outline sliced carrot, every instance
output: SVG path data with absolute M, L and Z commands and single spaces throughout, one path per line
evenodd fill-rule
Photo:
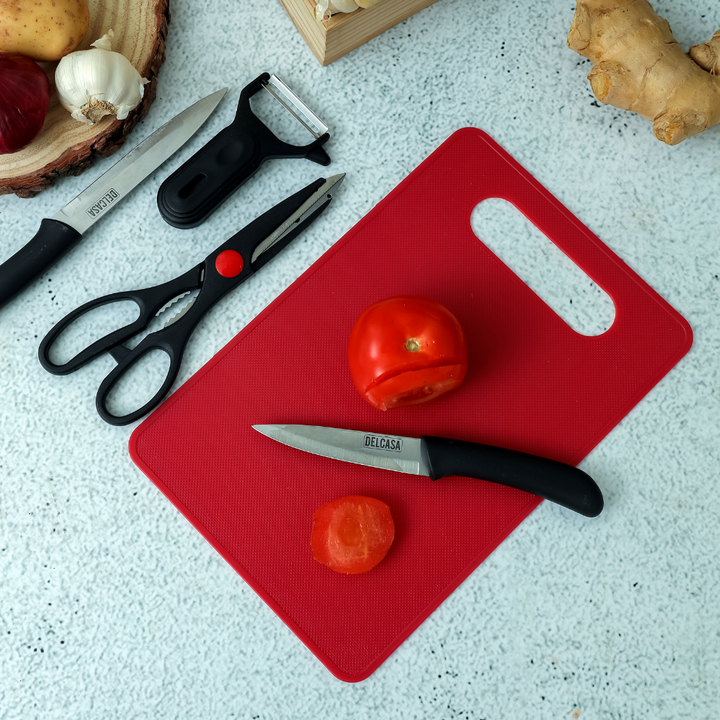
M 311 543 L 314 559 L 339 573 L 356 574 L 367 572 L 378 564 L 386 555 L 394 539 L 394 523 L 388 506 L 383 502 L 373 498 L 361 496 L 346 496 L 325 504 L 315 511 L 311 539 Z

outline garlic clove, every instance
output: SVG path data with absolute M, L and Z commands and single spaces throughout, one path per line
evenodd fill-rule
M 358 9 L 359 6 L 355 0 L 329 0 L 329 9 L 334 12 L 338 12 L 347 13 L 353 12 Z
M 111 51 L 113 33 L 111 29 L 107 34 L 94 42 L 91 49 L 71 53 L 62 58 L 56 69 L 55 80 L 60 103 L 77 120 L 91 126 L 107 115 L 115 115 L 119 121 L 127 118 L 130 112 L 140 104 L 144 95 L 144 85 L 148 83 L 122 54 Z
M 315 8 L 316 20 L 321 21 L 335 13 L 348 13 L 353 12 L 358 9 L 359 5 L 355 0 L 317 0 Z
M 317 0 L 315 8 L 315 15 L 318 22 L 323 20 L 329 12 L 328 5 L 329 7 L 329 0 Z

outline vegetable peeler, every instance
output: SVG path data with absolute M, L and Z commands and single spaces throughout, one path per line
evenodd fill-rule
M 170 225 L 180 228 L 191 228 L 199 225 L 242 184 L 252 177 L 267 158 L 305 158 L 326 167 L 332 161 L 322 146 L 329 140 L 328 126 L 277 76 L 264 73 L 242 89 L 234 122 L 225 128 L 163 182 L 158 192 L 157 200 L 160 213 Z M 296 146 L 280 140 L 253 112 L 250 105 L 250 98 L 264 88 L 312 134 L 315 140 L 305 146 Z
M 139 419 L 157 406 L 169 392 L 178 372 L 186 344 L 200 320 L 222 297 L 245 281 L 271 260 L 326 209 L 344 178 L 342 174 L 327 178 L 320 178 L 278 204 L 254 220 L 211 253 L 207 258 L 178 278 L 154 287 L 111 294 L 91 301 L 76 309 L 55 325 L 41 342 L 39 349 L 39 361 L 47 371 L 56 375 L 68 375 L 105 353 L 109 353 L 118 364 L 101 383 L 96 398 L 96 407 L 103 420 L 113 425 L 124 425 Z M 82 317 L 101 306 L 131 301 L 138 305 L 139 315 L 135 321 L 100 338 L 61 366 L 51 360 L 52 347 L 65 330 Z M 123 415 L 114 415 L 108 407 L 108 397 L 124 376 L 144 357 L 155 350 L 163 351 L 171 361 L 164 382 L 153 398 L 138 409 Z M 196 296 L 177 313 L 173 310 L 164 328 L 146 335 L 131 349 L 123 344 L 151 327 L 153 321 L 190 292 Z

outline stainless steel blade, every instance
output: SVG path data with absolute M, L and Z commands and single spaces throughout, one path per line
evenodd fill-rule
M 65 223 L 82 234 L 95 222 L 113 208 L 143 180 L 189 140 L 208 118 L 228 90 L 224 88 L 204 98 L 184 110 L 144 140 L 53 216 L 52 219 Z
M 344 173 L 329 177 L 320 188 L 294 213 L 272 233 L 256 247 L 251 258 L 251 262 L 255 262 L 260 255 L 273 246 L 287 234 L 295 224 L 304 221 L 306 217 L 312 215 L 320 205 L 326 201 L 326 196 L 330 196 L 341 184 L 345 176 Z
M 429 476 L 429 470 L 422 456 L 420 439 L 317 426 L 293 425 L 252 425 L 255 430 L 283 444 L 314 454 L 351 463 L 414 475 Z
M 164 323 L 163 327 L 168 327 L 179 321 L 184 316 L 188 313 L 195 303 L 200 292 L 200 288 L 196 288 L 183 295 L 178 301 L 182 306 L 178 308 L 168 308 L 157 315 L 168 313 L 167 310 L 171 310 L 175 313 Z
M 324 134 L 328 132 L 328 127 L 299 97 L 294 91 L 276 75 L 272 75 L 263 87 L 305 128 L 316 138 L 320 137 Z

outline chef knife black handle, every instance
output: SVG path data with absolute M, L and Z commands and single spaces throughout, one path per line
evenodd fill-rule
M 55 219 L 43 219 L 40 228 L 34 237 L 16 253 L 0 266 L 0 309 L 10 301 L 53 265 L 78 242 L 82 235 L 73 228 Z
M 423 436 L 421 445 L 424 459 L 428 466 L 431 479 L 435 480 L 447 476 L 460 476 L 484 480 L 519 489 L 549 500 L 588 517 L 595 517 L 601 513 L 604 503 L 600 489 L 591 477 L 576 467 L 557 461 L 512 450 L 463 441 L 427 436 Z

